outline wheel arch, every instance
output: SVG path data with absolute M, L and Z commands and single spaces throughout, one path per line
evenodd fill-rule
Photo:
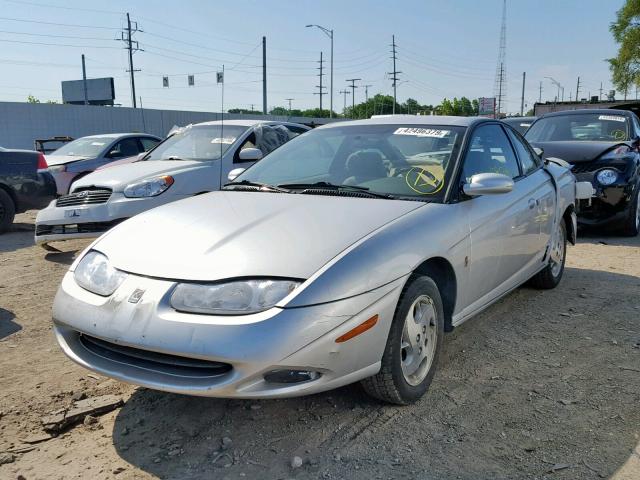
M 413 274 L 429 276 L 436 284 L 440 293 L 443 304 L 443 308 L 445 316 L 444 321 L 445 331 L 449 332 L 453 329 L 452 318 L 456 303 L 457 293 L 457 282 L 455 272 L 450 262 L 446 259 L 442 257 L 433 257 L 424 261 L 414 269 Z

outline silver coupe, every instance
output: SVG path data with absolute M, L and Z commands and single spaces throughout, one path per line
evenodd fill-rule
M 391 116 L 326 125 L 304 134 L 280 147 L 219 191 L 168 204 L 125 221 L 96 240 L 77 259 L 63 279 L 53 306 L 54 332 L 61 347 L 72 360 L 89 369 L 114 378 L 158 390 L 213 397 L 270 398 L 311 394 L 359 381 L 370 394 L 389 403 L 406 404 L 422 398 L 432 381 L 446 333 L 525 282 L 546 290 L 557 286 L 563 274 L 567 241 L 575 242 L 576 179 L 562 162 L 545 161 L 508 125 L 490 119 L 428 116 Z

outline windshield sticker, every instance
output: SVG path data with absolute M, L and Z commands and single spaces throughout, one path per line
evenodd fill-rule
M 625 140 L 626 138 L 626 132 L 622 130 L 613 130 L 611 133 L 611 134 L 615 140 Z
M 406 135 L 422 137 L 440 138 L 444 138 L 446 135 L 451 134 L 449 130 L 430 129 L 422 128 L 414 128 L 400 127 L 392 134 L 397 135 Z
M 611 121 L 624 122 L 626 121 L 625 117 L 621 116 L 607 115 L 601 115 L 597 118 L 600 120 L 606 120 Z
M 215 138 L 211 140 L 212 145 L 213 144 L 232 144 L 236 139 L 236 137 L 225 137 L 223 138 Z
M 91 143 L 91 145 L 96 146 L 104 146 L 106 142 L 99 142 L 95 141 Z
M 432 195 L 440 191 L 443 187 L 444 183 L 442 178 L 437 178 L 432 172 L 421 167 L 413 167 L 406 173 L 405 180 L 408 186 L 414 191 L 422 195 Z

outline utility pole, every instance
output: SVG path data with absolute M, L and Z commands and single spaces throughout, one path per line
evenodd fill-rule
M 132 23 L 130 19 L 130 14 L 126 13 L 127 21 L 127 26 L 121 34 L 121 40 L 125 42 L 126 46 L 125 48 L 128 49 L 129 64 L 129 68 L 131 89 L 132 107 L 137 109 L 135 89 L 135 81 L 134 72 L 141 70 L 134 69 L 133 62 L 133 53 L 140 50 L 138 42 L 132 39 L 132 35 L 137 32 L 142 31 L 138 29 L 137 22 L 134 22 L 134 27 L 132 27 Z
M 578 75 L 576 90 L 575 101 L 577 101 L 579 100 L 580 82 L 580 78 Z
M 359 81 L 362 79 L 358 78 L 353 78 L 355 79 L 349 79 L 345 80 L 348 82 L 352 82 L 350 87 L 352 90 L 352 116 L 355 117 L 355 89 L 358 88 L 355 84 L 355 81 Z
M 498 93 L 496 118 L 500 118 L 501 106 L 502 101 L 502 97 L 503 79 L 504 79 L 503 72 L 503 64 L 501 64 L 500 67 L 499 84 Z
M 365 91 L 365 118 L 368 118 L 368 88 L 374 86 L 370 84 L 368 85 L 364 85 Z
M 87 82 L 86 73 L 85 60 L 85 56 L 83 53 L 81 57 L 82 63 L 83 84 L 84 94 L 84 105 L 89 105 L 88 98 Z
M 520 112 L 520 116 L 523 116 L 524 106 L 525 85 L 526 77 L 526 72 L 523 72 L 522 83 L 522 90 L 521 101 Z
M 599 101 L 603 100 L 602 99 L 603 85 L 601 81 L 599 91 Z
M 391 79 L 393 83 L 392 83 L 394 94 L 394 103 L 392 109 L 392 113 L 395 114 L 395 109 L 397 101 L 397 86 L 398 74 L 403 72 L 396 70 L 396 62 L 397 58 L 396 51 L 397 44 L 395 42 L 395 35 L 392 35 L 392 52 L 393 68 L 393 72 L 389 73 L 392 75 Z
M 543 86 L 542 81 L 540 81 L 539 86 L 539 103 L 542 103 L 542 96 Z
M 322 31 L 326 35 L 330 38 L 331 47 L 330 70 L 330 112 L 329 117 L 332 118 L 333 116 L 333 104 L 334 82 L 334 44 L 334 33 L 333 29 L 328 29 L 319 25 L 315 24 L 306 25 L 307 28 L 316 27 Z
M 319 95 L 320 116 L 322 116 L 323 109 L 323 105 L 322 98 L 325 93 L 323 83 L 323 76 L 325 75 L 323 72 L 323 62 L 324 64 L 323 56 L 323 52 L 320 52 L 320 57 L 318 71 L 319 69 L 319 85 L 315 86 L 320 90 L 315 94 Z
M 343 114 L 344 115 L 345 115 L 346 109 L 346 98 L 348 94 L 350 94 L 351 93 L 347 90 L 343 90 L 338 93 L 345 95 L 344 96 Z
M 291 103 L 294 98 L 287 98 L 286 101 L 288 101 L 289 107 L 289 117 L 291 117 L 292 103 Z
M 263 114 L 267 115 L 267 82 L 266 51 L 266 38 L 264 35 L 262 38 L 262 45 L 263 63 L 262 67 L 263 73 Z

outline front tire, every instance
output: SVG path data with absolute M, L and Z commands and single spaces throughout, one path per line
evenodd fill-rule
M 14 203 L 12 199 L 6 191 L 0 188 L 0 233 L 4 233 L 9 229 L 13 222 L 15 215 L 15 207 Z
M 538 273 L 531 279 L 531 283 L 535 288 L 544 289 L 553 289 L 560 283 L 564 270 L 566 258 L 567 242 L 567 233 L 565 220 L 561 220 L 557 228 L 556 237 L 551 249 L 547 266 L 543 270 Z
M 442 301 L 438 287 L 432 279 L 426 276 L 418 276 L 412 278 L 405 286 L 398 302 L 383 355 L 381 369 L 377 374 L 362 381 L 363 388 L 372 396 L 386 402 L 401 405 L 407 405 L 420 399 L 426 392 L 433 378 L 442 347 L 444 327 L 444 317 Z

